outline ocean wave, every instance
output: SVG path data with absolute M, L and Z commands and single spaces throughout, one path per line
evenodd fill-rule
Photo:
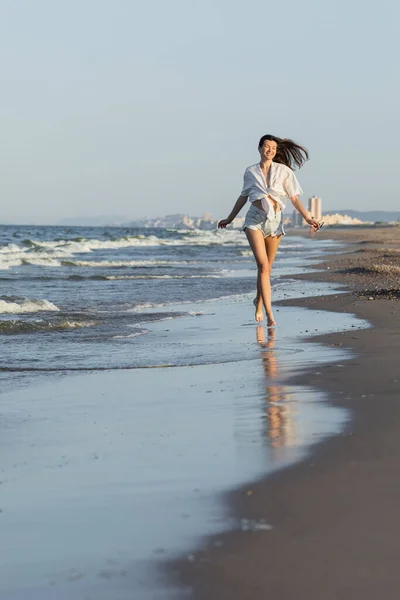
M 11 244 L 6 246 L 0 247 L 0 255 L 2 260 L 7 259 L 8 256 L 15 258 L 24 258 L 25 256 L 48 257 L 50 258 L 55 257 L 71 256 L 70 252 L 63 246 L 59 247 L 57 246 L 45 248 L 39 247 L 24 248 L 15 244 Z
M 116 335 L 112 336 L 112 339 L 123 339 L 134 338 L 143 335 L 149 334 L 151 332 L 148 330 L 142 330 L 140 331 L 132 332 L 132 333 L 125 335 Z
M 44 241 L 38 240 L 26 240 L 25 243 L 30 249 L 37 248 L 45 248 L 55 250 L 66 250 L 73 253 L 85 253 L 100 249 L 115 249 L 136 246 L 161 246 L 165 245 L 169 246 L 190 245 L 218 245 L 233 244 L 246 245 L 248 240 L 238 231 L 224 231 L 218 230 L 204 231 L 200 230 L 186 231 L 185 230 L 179 233 L 182 237 L 178 238 L 174 237 L 161 237 L 154 235 L 147 235 L 126 236 L 112 240 L 105 240 L 81 238 L 76 239 Z M 21 250 L 17 245 L 10 245 L 9 249 L 0 249 L 0 251 L 9 252 L 13 253 L 16 249 Z M 10 247 L 14 246 L 14 250 Z
M 23 264 L 41 266 L 59 267 L 61 266 L 61 262 L 60 261 L 50 257 L 44 257 L 40 258 L 36 257 L 30 257 L 28 258 L 23 258 L 21 262 Z
M 191 260 L 182 260 L 178 261 L 174 260 L 113 260 L 92 261 L 86 260 L 73 260 L 73 252 L 54 252 L 50 253 L 42 252 L 38 252 L 30 253 L 21 249 L 13 254 L 0 255 L 0 270 L 7 270 L 15 266 L 30 265 L 54 267 L 69 266 L 73 267 L 104 268 L 112 267 L 116 268 L 131 267 L 144 267 L 153 268 L 161 266 L 176 266 L 188 264 L 199 264 L 199 261 Z
M 95 238 L 81 238 L 46 240 L 30 239 L 24 240 L 22 247 L 14 243 L 10 243 L 0 247 L 0 254 L 14 254 L 17 252 L 30 252 L 44 249 L 48 251 L 87 252 L 99 249 L 115 249 L 134 246 L 181 245 L 188 244 L 221 244 L 242 243 L 247 246 L 247 240 L 240 231 L 236 230 L 181 230 L 175 232 L 170 236 L 144 235 L 125 236 L 114 239 L 103 240 Z
M 66 266 L 96 268 L 107 268 L 112 267 L 116 268 L 131 267 L 148 267 L 171 266 L 177 266 L 185 264 L 191 264 L 199 261 L 179 261 L 157 260 L 150 261 L 132 260 L 123 260 L 111 261 L 105 260 L 99 261 L 63 260 L 62 265 Z
M 127 309 L 127 312 L 137 312 L 141 311 L 145 309 L 150 309 L 168 306 L 169 305 L 174 303 L 170 302 L 172 303 L 165 302 L 167 303 L 160 303 L 145 302 L 141 303 L 138 303 L 134 305 L 134 306 Z M 185 302 L 185 301 L 181 303 L 182 304 L 186 303 Z
M 4 255 L 11 254 L 16 254 L 14 253 L 24 251 L 18 245 L 14 244 L 8 244 L 4 246 L 1 246 L 0 249 L 0 254 Z
M 23 263 L 20 259 L 10 258 L 11 259 L 6 259 L 0 258 L 0 270 L 7 270 L 15 266 L 19 266 Z
M 231 294 L 219 296 L 203 299 L 197 299 L 196 301 L 190 300 L 175 301 L 159 303 L 154 303 L 148 302 L 138 303 L 131 307 L 125 310 L 127 312 L 138 312 L 142 311 L 146 309 L 152 309 L 156 308 L 177 306 L 189 304 L 195 305 L 196 304 L 210 303 L 222 300 L 237 301 L 249 296 L 249 293 L 237 293 L 235 294 Z
M 121 280 L 152 279 L 218 279 L 223 277 L 223 275 L 149 275 L 138 275 L 116 276 L 118 275 L 103 276 L 102 279 L 107 280 Z
M 72 257 L 72 254 L 64 252 L 55 252 L 51 253 L 41 252 L 34 252 L 30 253 L 20 248 L 19 250 L 12 253 L 4 254 L 0 254 L 0 270 L 6 270 L 16 266 L 27 265 L 47 266 L 54 267 L 60 267 L 61 263 L 58 258 L 64 258 Z
M 47 322 L 43 321 L 31 322 L 16 320 L 0 320 L 0 335 L 10 335 L 28 333 L 37 333 L 44 332 L 69 330 L 89 327 L 97 324 L 97 321 L 77 321 L 65 320 L 57 322 Z
M 210 275 L 153 275 L 149 274 L 129 275 L 106 275 L 102 274 L 90 275 L 85 275 L 75 274 L 67 276 L 55 277 L 38 276 L 30 277 L 19 277 L 17 281 L 51 281 L 55 282 L 62 281 L 102 281 L 135 280 L 180 279 L 219 279 L 225 277 L 229 273 L 234 273 L 233 271 L 223 270 L 218 274 Z M 16 278 L 6 277 L 0 277 L 0 281 L 16 281 Z
M 183 264 L 197 261 L 101 261 L 97 262 L 65 260 L 71 258 L 76 254 L 89 253 L 98 250 L 112 250 L 133 247 L 178 246 L 246 246 L 247 242 L 243 235 L 236 231 L 205 231 L 195 230 L 178 233 L 179 237 L 173 236 L 165 237 L 154 235 L 147 235 L 127 236 L 112 240 L 88 239 L 84 238 L 51 240 L 47 241 L 25 239 L 22 245 L 11 243 L 0 247 L 0 271 L 22 265 L 30 265 L 56 267 L 63 266 L 85 266 L 89 267 L 104 266 L 150 266 L 154 264 Z
M 46 299 L 33 299 L 9 296 L 0 296 L 0 313 L 12 313 L 14 314 L 31 313 L 42 311 L 57 311 L 61 310 L 55 305 Z

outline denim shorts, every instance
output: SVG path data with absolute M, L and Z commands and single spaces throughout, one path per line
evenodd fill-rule
M 252 204 L 246 215 L 244 224 L 242 230 L 243 232 L 246 228 L 254 230 L 259 230 L 263 233 L 264 237 L 285 235 L 283 224 L 283 216 L 282 211 L 277 211 L 272 219 L 268 219 L 266 213 L 253 205 Z

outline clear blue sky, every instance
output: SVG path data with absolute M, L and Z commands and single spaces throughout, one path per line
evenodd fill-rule
M 1 222 L 55 223 L 63 218 L 118 214 L 129 218 L 179 212 L 197 215 L 207 211 L 224 218 L 240 192 L 244 168 L 258 160 L 257 141 L 264 132 L 295 139 L 309 148 L 311 160 L 297 173 L 305 193 L 304 199 L 313 194 L 321 195 L 325 208 L 399 209 L 398 166 L 400 83 L 398 28 L 400 5 L 392 0 L 369 3 L 357 1 L 281 0 L 274 2 L 255 0 L 156 0 L 141 3 L 128 0 L 3 0 L 0 4 L 1 82 Z

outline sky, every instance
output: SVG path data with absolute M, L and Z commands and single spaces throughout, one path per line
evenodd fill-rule
M 400 70 L 398 66 L 400 4 L 389 0 L 371 4 L 355 0 L 324 2 L 317 0 L 281 0 L 277 2 L 254 0 L 158 0 L 143 3 L 131 0 L 0 0 L 0 102 L 1 118 L 0 171 L 1 223 L 55 224 L 65 219 L 118 215 L 129 220 L 179 212 L 197 216 L 209 211 L 218 219 L 226 216 L 240 193 L 244 168 L 258 161 L 257 141 L 265 132 L 295 140 L 309 149 L 310 161 L 296 174 L 304 190 L 304 202 L 312 195 L 321 196 L 324 210 L 349 208 L 355 210 L 400 210 L 397 180 L 400 126 Z

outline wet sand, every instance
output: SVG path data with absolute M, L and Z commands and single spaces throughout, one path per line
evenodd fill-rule
M 321 236 L 344 240 L 349 246 L 345 253 L 332 256 L 304 278 L 346 284 L 349 293 L 295 301 L 296 305 L 313 309 L 355 314 L 371 323 L 373 328 L 312 338 L 311 342 L 354 351 L 354 358 L 325 365 L 312 365 L 290 380 L 289 384 L 306 385 L 326 391 L 333 406 L 345 408 L 352 416 L 343 432 L 317 445 L 312 454 L 300 463 L 235 490 L 226 496 L 226 503 L 235 518 L 269 525 L 268 529 L 235 530 L 211 537 L 193 556 L 191 561 L 182 559 L 169 565 L 168 573 L 186 586 L 188 597 L 200 600 L 249 600 L 272 597 L 281 600 L 336 600 L 340 598 L 351 600 L 399 599 L 400 593 L 400 572 L 398 567 L 400 486 L 398 480 L 400 453 L 400 313 L 399 309 L 400 227 L 386 228 L 334 229 L 321 232 Z

